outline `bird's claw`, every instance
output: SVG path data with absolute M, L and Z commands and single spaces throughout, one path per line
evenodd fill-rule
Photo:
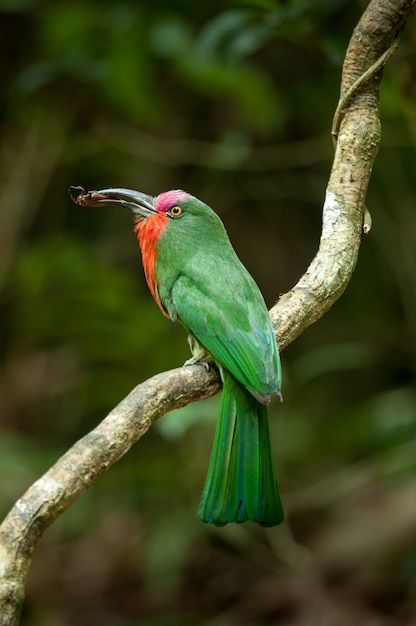
M 210 364 L 213 360 L 209 357 L 203 356 L 202 357 L 198 355 L 199 356 L 194 356 L 190 358 L 185 361 L 184 366 L 199 365 L 201 365 L 206 369 L 207 373 L 210 369 Z
M 188 336 L 188 342 L 193 356 L 187 360 L 184 364 L 184 366 L 193 365 L 198 364 L 203 366 L 209 372 L 210 366 L 213 362 L 213 360 L 211 356 L 191 333 Z

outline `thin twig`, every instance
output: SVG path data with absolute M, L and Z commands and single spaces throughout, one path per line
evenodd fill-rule
M 395 39 L 387 50 L 351 85 L 341 97 L 334 114 L 331 132 L 333 143 L 335 148 L 337 141 L 340 126 L 346 110 L 351 98 L 361 90 L 375 75 L 379 71 L 384 67 L 398 46 L 399 42 L 399 32 L 397 32 Z

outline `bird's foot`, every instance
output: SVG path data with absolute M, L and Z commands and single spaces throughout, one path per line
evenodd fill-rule
M 202 365 L 209 372 L 210 366 L 213 362 L 213 360 L 211 356 L 190 332 L 188 336 L 188 342 L 193 356 L 184 363 L 184 366 L 193 365 L 197 364 Z
M 194 356 L 190 358 L 185 361 L 184 366 L 197 365 L 202 365 L 208 372 L 210 369 L 210 367 L 213 361 L 211 356 L 206 353 L 201 353 L 201 354 Z

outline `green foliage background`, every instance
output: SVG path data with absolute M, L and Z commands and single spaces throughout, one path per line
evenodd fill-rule
M 181 364 L 188 356 L 185 333 L 161 317 L 145 286 L 130 216 L 115 208 L 83 209 L 69 202 L 67 187 L 132 187 L 154 195 L 169 188 L 184 188 L 205 200 L 221 214 L 239 255 L 256 279 L 270 305 L 296 282 L 317 250 L 321 209 L 332 156 L 330 128 L 338 97 L 341 65 L 351 32 L 367 3 L 347 0 L 147 1 L 1 0 L 0 5 L 1 128 L 0 249 L 0 508 L 2 514 L 69 446 L 90 429 L 139 382 L 157 372 Z M 245 625 L 414 624 L 416 577 L 416 359 L 415 64 L 416 36 L 411 24 L 385 73 L 381 93 L 383 139 L 367 198 L 375 226 L 363 242 L 358 266 L 347 292 L 330 312 L 283 353 L 285 403 L 272 405 L 270 420 L 280 483 L 287 511 L 286 525 L 268 531 L 247 525 L 214 529 L 196 521 L 196 512 L 209 458 L 218 397 L 167 416 L 47 532 L 33 561 L 22 622 L 23 626 Z

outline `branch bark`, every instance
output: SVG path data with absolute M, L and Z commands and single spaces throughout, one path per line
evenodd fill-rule
M 282 350 L 307 327 L 322 316 L 345 290 L 356 264 L 363 227 L 364 202 L 373 164 L 380 141 L 380 127 L 378 111 L 378 90 L 381 79 L 381 69 L 398 36 L 410 15 L 416 0 L 372 0 L 352 35 L 343 67 L 340 102 L 334 121 L 336 139 L 335 154 L 323 209 L 323 227 L 318 251 L 306 272 L 292 290 L 282 296 L 270 311 L 279 345 Z M 156 419 L 168 411 L 217 393 L 221 385 L 217 370 L 207 372 L 201 366 L 189 366 L 160 374 L 139 385 L 92 431 L 79 441 L 18 500 L 0 527 L 0 626 L 18 626 L 21 608 L 24 598 L 25 582 L 32 555 L 43 532 L 61 514 L 105 471 L 123 455 L 144 435 Z
M 357 261 L 363 226 L 364 203 L 373 165 L 379 146 L 381 134 L 379 115 L 379 86 L 382 76 L 382 69 L 393 50 L 415 4 L 414 0 L 372 0 L 355 29 L 350 41 L 343 66 L 339 105 L 336 110 L 332 132 L 335 140 L 335 154 L 323 208 L 322 231 L 319 249 L 306 272 L 292 290 L 282 296 L 270 312 L 276 331 L 281 350 L 310 325 L 321 317 L 343 293 L 352 275 Z

